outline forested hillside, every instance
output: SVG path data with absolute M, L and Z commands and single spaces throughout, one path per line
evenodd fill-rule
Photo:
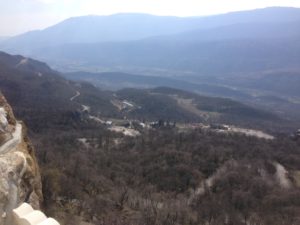
M 79 214 L 84 221 L 93 221 L 98 224 L 206 224 L 219 224 L 227 222 L 231 224 L 299 224 L 300 199 L 299 181 L 300 143 L 284 136 L 273 141 L 267 141 L 238 135 L 229 135 L 195 130 L 184 133 L 179 132 L 173 129 L 160 129 L 147 132 L 136 138 L 131 138 L 118 135 L 98 129 L 86 129 L 69 132 L 51 132 L 48 137 L 42 137 L 36 138 L 36 144 L 41 150 L 39 156 L 43 169 L 43 185 L 46 198 L 45 202 L 49 213 L 56 216 L 62 215 L 62 211 L 68 215 L 67 221 Z M 84 144 L 79 141 L 83 137 L 88 140 Z
M 300 225 L 300 8 L 282 7 L 259 8 L 273 5 L 272 1 L 219 2 L 203 1 L 114 1 L 104 2 L 92 0 L 61 1 L 55 0 L 1 1 L 0 14 L 0 120 L 0 175 L 0 225 L 10 225 L 10 213 L 23 202 L 27 202 L 47 215 L 56 219 L 60 225 Z M 279 6 L 300 6 L 296 1 L 278 2 Z M 129 12 L 145 11 L 158 14 L 130 13 L 108 14 L 112 12 Z M 158 16 L 163 15 L 199 15 L 200 11 L 211 16 Z M 37 212 L 29 215 L 27 219 L 38 221 Z M 14 36 L 18 31 L 34 29 Z M 58 24 L 47 27 L 50 23 L 61 20 Z M 35 26 L 46 28 L 34 31 Z M 235 11 L 252 8 L 258 9 L 244 11 Z M 233 11 L 217 15 L 212 13 Z
M 113 90 L 124 88 L 149 88 L 161 86 L 171 87 L 195 92 L 205 95 L 233 98 L 242 102 L 273 111 L 288 120 L 300 120 L 298 113 L 300 109 L 299 96 L 300 70 L 299 66 L 300 54 L 299 32 L 300 12 L 298 8 L 273 7 L 269 8 L 238 12 L 212 16 L 180 18 L 148 15 L 142 14 L 120 14 L 108 16 L 88 16 L 71 18 L 41 31 L 35 31 L 12 37 L 0 43 L 0 48 L 8 51 L 33 57 L 45 61 L 60 71 L 77 72 L 72 74 L 66 74 L 67 78 L 87 81 L 106 89 Z M 114 72 L 104 74 L 100 72 Z
M 76 39 L 59 47 L 38 45 L 34 52 L 65 63 L 73 68 L 85 68 L 89 70 L 104 68 L 141 71 L 167 75 L 161 82 L 154 76 L 149 76 L 144 80 L 130 74 L 106 73 L 102 79 L 112 82 L 122 81 L 131 88 L 105 91 L 101 90 L 102 81 L 97 79 L 100 74 L 82 72 L 65 75 L 76 79 L 69 81 L 44 63 L 25 57 L 0 53 L 0 88 L 10 102 L 18 118 L 27 122 L 29 135 L 36 149 L 41 171 L 44 201 L 43 208 L 47 215 L 54 217 L 63 225 L 73 224 L 138 225 L 218 225 L 222 224 L 241 225 L 300 225 L 300 146 L 299 121 L 281 109 L 288 109 L 296 113 L 299 106 L 297 85 L 299 50 L 298 39 L 289 38 L 298 34 L 297 30 L 282 34 L 278 39 L 269 36 L 263 29 L 258 38 L 246 39 L 243 32 L 231 36 L 229 31 L 226 40 L 199 41 L 187 40 L 181 43 L 181 38 L 190 37 L 190 33 L 181 33 L 173 42 L 164 40 L 167 36 L 135 40 L 129 35 L 131 40 L 105 43 L 75 43 Z M 235 30 L 230 18 L 243 18 L 243 22 L 263 21 L 267 23 L 274 13 L 283 13 L 288 24 L 296 19 L 299 11 L 288 9 L 289 15 L 278 9 L 220 16 L 225 20 L 221 28 L 214 28 L 215 17 L 208 18 L 207 36 L 210 40 L 210 32 Z M 30 37 L 39 38 L 42 43 L 46 40 L 41 38 L 43 31 L 24 35 L 13 40 L 26 37 L 24 41 L 31 47 Z M 137 89 L 127 84 L 123 76 L 128 77 L 146 89 Z M 77 19 L 71 19 L 58 26 L 63 29 Z M 289 83 L 291 78 L 294 82 L 290 89 L 283 83 Z M 209 93 L 215 97 L 208 97 L 197 93 Z M 223 96 L 244 100 L 242 103 Z M 271 32 L 280 33 L 287 26 Z M 245 27 L 251 34 L 254 26 Z M 46 32 L 53 31 L 57 32 L 56 27 L 51 27 Z M 184 71 L 180 76 L 171 76 L 174 70 L 177 75 Z M 170 87 L 156 87 L 170 83 Z M 82 79 L 83 74 L 93 79 Z M 55 38 L 52 43 L 63 41 Z M 265 78 L 273 75 L 275 80 Z M 185 86 L 185 91 L 176 89 Z M 290 75 L 282 76 L 288 70 Z M 76 38 L 85 39 L 89 35 Z M 266 107 L 256 107 L 267 103 Z

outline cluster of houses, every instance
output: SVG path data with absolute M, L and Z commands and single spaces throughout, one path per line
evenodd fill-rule
M 300 129 L 298 129 L 298 130 L 290 134 L 290 138 L 292 138 L 294 140 L 300 140 Z
M 140 126 L 142 128 L 155 128 L 170 127 L 174 127 L 176 126 L 176 122 L 172 122 L 161 120 L 149 122 L 144 122 L 146 121 L 141 122 L 137 120 L 123 120 L 125 121 L 116 124 L 116 125 L 121 126 L 125 128 L 129 128 L 134 129 L 138 127 L 136 126 Z M 112 125 L 112 123 L 111 121 L 106 121 L 107 126 L 108 125 Z M 111 122 L 110 124 L 107 124 L 107 122 Z
M 300 137 L 300 129 L 298 129 L 296 133 L 296 136 Z
M 294 138 L 298 140 L 300 140 L 300 129 L 299 129 L 291 136 Z
M 163 120 L 157 120 L 159 121 L 150 122 L 149 125 L 151 128 L 155 128 L 170 127 L 174 127 L 176 126 L 176 122 L 165 121 Z

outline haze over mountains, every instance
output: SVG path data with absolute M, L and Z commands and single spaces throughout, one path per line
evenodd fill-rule
M 221 15 L 202 17 L 176 17 L 156 16 L 145 14 L 137 14 L 131 13 L 117 14 L 109 16 L 87 16 L 70 18 L 56 25 L 40 31 L 32 31 L 12 38 L 7 42 L 8 47 L 17 48 L 13 45 L 36 43 L 40 47 L 76 43 L 92 43 L 116 41 L 131 41 L 156 36 L 174 34 L 192 30 L 203 29 L 203 30 L 240 24 L 255 24 L 259 23 L 272 24 L 295 22 L 300 20 L 299 9 L 295 8 L 268 8 L 264 9 L 225 14 Z
M 110 16 L 89 16 L 70 18 L 58 24 L 41 31 L 33 31 L 11 38 L 1 45 L 2 49 L 8 51 L 36 55 L 41 57 L 39 50 L 46 50 L 43 57 L 48 58 L 53 60 L 56 52 L 56 57 L 61 57 L 68 60 L 67 54 L 62 56 L 59 50 L 57 53 L 52 47 L 59 47 L 70 44 L 85 44 L 109 42 L 122 42 L 115 46 L 113 43 L 109 45 L 108 50 L 121 46 L 140 47 L 139 45 L 146 46 L 139 51 L 146 50 L 153 45 L 158 44 L 162 47 L 171 48 L 176 47 L 164 42 L 167 41 L 193 42 L 218 41 L 253 39 L 270 39 L 295 38 L 299 37 L 299 29 L 296 29 L 300 19 L 300 10 L 295 8 L 267 8 L 263 9 L 205 17 L 189 17 L 185 18 L 173 17 L 154 16 L 145 14 L 118 14 Z M 80 55 L 80 46 L 73 45 L 72 48 L 79 48 L 72 53 L 78 51 Z M 79 60 L 88 56 L 83 56 L 75 55 Z M 87 51 L 93 55 L 98 52 L 96 48 L 93 52 Z M 135 57 L 134 50 L 132 54 L 128 53 L 128 56 Z M 48 53 L 47 52 L 47 47 L 51 47 L 52 51 Z M 110 59 L 113 65 L 114 59 Z M 101 50 L 101 45 L 97 47 Z
M 156 16 L 141 14 L 119 14 L 108 16 L 88 16 L 71 18 L 44 30 L 29 32 L 9 39 L 0 43 L 0 48 L 8 52 L 22 54 L 33 57 L 46 62 L 60 71 L 69 71 L 78 73 L 65 75 L 71 79 L 88 81 L 102 87 L 113 90 L 126 87 L 157 87 L 161 85 L 188 90 L 207 95 L 228 97 L 253 104 L 267 107 L 280 113 L 290 111 L 292 116 L 296 116 L 299 109 L 300 87 L 300 8 L 288 8 L 274 7 L 269 8 L 204 17 L 189 17 L 185 18 Z M 122 73 L 103 74 L 97 72 L 108 72 Z M 156 80 L 157 75 L 161 80 Z
M 87 16 L 68 19 L 58 24 L 41 31 L 33 31 L 8 39 L 0 45 L 1 49 L 13 53 L 19 53 L 35 57 L 56 65 L 61 69 L 75 70 L 79 68 L 87 68 L 94 67 L 101 70 L 126 70 L 127 72 L 146 71 L 153 73 L 157 70 L 184 72 L 193 72 L 199 75 L 240 72 L 246 72 L 284 68 L 299 68 L 298 64 L 300 51 L 299 37 L 300 9 L 294 8 L 267 8 L 256 10 L 205 17 L 190 17 L 184 18 L 155 16 L 143 14 L 118 14 L 110 16 Z
M 19 53 L 36 57 L 56 65 L 61 69 L 68 69 L 73 71 L 79 68 L 94 68 L 102 70 L 124 70 L 128 72 L 143 71 L 154 73 L 158 70 L 166 71 L 193 72 L 202 75 L 221 73 L 244 72 L 283 68 L 298 68 L 299 52 L 299 37 L 300 9 L 294 8 L 267 8 L 256 10 L 205 17 L 191 17 L 185 18 L 156 16 L 141 14 L 118 14 L 110 16 L 90 16 L 71 18 L 51 27 L 41 31 L 33 31 L 11 38 L 0 45 L 1 49 L 13 53 Z
M 104 221 L 106 225 L 127 224 L 137 225 L 144 224 L 186 224 L 184 220 L 196 225 L 206 224 L 213 219 L 212 225 L 224 224 L 228 220 L 235 225 L 247 224 L 250 220 L 258 224 L 272 224 L 276 225 L 289 224 L 299 224 L 299 208 L 300 186 L 299 181 L 300 143 L 296 136 L 292 139 L 289 135 L 274 135 L 283 131 L 285 121 L 272 113 L 248 106 L 229 99 L 206 97 L 185 91 L 165 87 L 152 89 L 125 89 L 115 92 L 102 91 L 89 84 L 69 81 L 63 78 L 44 63 L 18 55 L 15 56 L 0 52 L 0 88 L 10 101 L 18 117 L 26 122 L 31 139 L 37 148 L 37 155 L 41 171 L 45 212 L 60 221 L 62 225 L 66 225 L 75 220 L 93 225 L 100 224 Z M 21 182 L 15 182 L 26 191 L 40 190 L 41 185 L 27 181 L 34 178 L 30 172 L 23 174 L 26 186 Z M 263 132 L 235 127 L 239 125 L 252 126 L 259 125 L 274 132 L 273 136 Z M 35 162 L 26 156 L 30 166 L 36 166 Z M 218 123 L 224 122 L 232 124 L 229 127 Z M 28 151 L 33 154 L 33 147 L 29 145 Z M 131 136 L 123 130 L 134 132 Z M 5 192 L 11 198 L 10 190 Z M 17 160 L 15 155 L 10 161 Z M 27 201 L 23 197 L 18 201 Z M 5 198 L 0 202 L 7 203 Z M 211 215 L 205 212 L 216 212 Z
M 222 224 L 241 225 L 300 225 L 300 101 L 300 9 L 290 8 L 269 8 L 215 16 L 186 18 L 162 17 L 140 14 L 120 14 L 109 16 L 89 16 L 69 19 L 42 31 L 34 31 L 0 42 L 0 48 L 16 55 L 0 52 L 0 144 L 6 145 L 11 133 L 24 126 L 13 118 L 10 108 L 1 97 L 3 93 L 11 105 L 17 118 L 25 122 L 36 152 L 41 171 L 41 180 L 36 187 L 43 192 L 45 213 L 59 221 L 61 225 L 96 224 L 117 225 L 218 225 Z M 33 191 L 30 171 L 24 173 L 25 166 L 29 168 L 36 163 L 25 155 L 22 169 L 18 164 L 15 174 L 4 167 L 4 175 L 13 185 L 4 185 L 4 193 L 13 200 L 23 196 L 14 191 L 14 186 L 19 185 L 27 192 Z M 0 199 L 0 206 L 10 202 L 8 197 Z M 16 128 L 7 127 L 9 121 L 17 124 Z M 28 151 L 33 154 L 33 149 L 30 144 Z M 3 218 L 9 214 L 5 213 L 0 212 Z M 3 127 L 9 131 L 3 135 Z M 26 179 L 20 183 L 22 175 Z M 0 150 L 0 163 L 3 156 Z
M 248 124 L 254 121 L 267 122 L 282 121 L 274 114 L 245 105 L 228 99 L 207 97 L 175 89 L 166 88 L 137 90 L 138 89 L 126 89 L 116 92 L 103 91 L 87 83 L 74 82 L 64 79 L 58 72 L 54 71 L 44 63 L 17 55 L 15 56 L 0 52 L 0 89 L 7 97 L 15 109 L 18 116 L 27 116 L 23 118 L 27 122 L 29 126 L 34 126 L 38 129 L 45 129 L 50 123 L 60 126 L 65 126 L 65 120 L 80 120 L 83 109 L 87 109 L 94 116 L 101 115 L 101 119 L 119 119 L 126 118 L 155 121 L 160 119 L 174 121 L 188 121 L 193 122 L 200 121 L 221 122 L 230 121 L 234 124 Z M 119 102 L 129 101 L 133 108 L 129 110 L 120 110 L 115 102 Z M 186 99 L 188 103 L 181 104 Z
M 10 38 L 5 36 L 4 36 L 0 36 L 0 42 L 1 42 L 6 40 Z

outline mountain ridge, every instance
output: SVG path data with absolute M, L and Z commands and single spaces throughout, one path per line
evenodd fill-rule
M 36 47 L 54 46 L 71 43 L 91 43 L 113 41 L 128 41 L 137 40 L 150 37 L 179 33 L 190 30 L 211 28 L 235 24 L 238 20 L 239 23 L 268 22 L 276 22 L 283 21 L 288 22 L 300 20 L 300 9 L 296 8 L 273 7 L 261 9 L 230 13 L 218 15 L 197 17 L 187 17 L 157 16 L 146 14 L 136 14 L 132 13 L 121 14 L 117 14 L 106 16 L 86 16 L 70 18 L 43 30 L 33 31 L 13 37 L 1 43 L 1 48 L 6 51 L 10 50 L 12 52 L 18 49 L 23 50 L 19 53 L 30 53 L 32 43 Z
M 70 81 L 63 78 L 58 72 L 51 70 L 45 73 L 36 65 L 43 65 L 48 71 L 49 67 L 45 64 L 28 59 L 27 63 L 32 63 L 32 67 L 16 67 L 19 63 L 17 62 L 28 58 L 17 56 L 12 56 L 2 53 L 6 57 L 0 57 L 0 88 L 14 106 L 18 116 L 23 116 L 27 124 L 37 130 L 46 130 L 50 124 L 54 124 L 59 127 L 64 127 L 65 122 L 70 120 L 75 127 L 85 121 L 83 108 L 88 108 L 91 115 L 101 115 L 101 118 L 114 119 L 121 119 L 128 116 L 132 119 L 143 118 L 150 120 L 168 119 L 174 121 L 203 121 L 204 118 L 200 112 L 193 113 L 187 108 L 182 107 L 182 104 L 167 93 L 158 93 L 160 97 L 152 90 L 125 89 L 117 92 L 105 91 L 99 89 L 90 84 L 83 82 Z M 247 106 L 241 103 L 223 98 L 215 98 L 202 96 L 190 93 L 190 99 L 201 99 L 205 102 L 206 112 L 206 117 L 216 122 L 227 121 L 231 113 L 236 117 L 236 121 L 232 120 L 238 124 L 242 122 L 243 117 L 245 121 L 260 120 L 274 121 L 273 115 L 269 114 L 269 118 L 265 117 L 261 117 L 259 113 L 255 113 L 251 115 L 247 112 L 263 112 Z M 114 101 L 133 101 L 133 105 L 137 105 L 133 109 L 122 111 L 115 106 Z M 236 110 L 226 112 L 218 109 L 218 104 L 228 108 L 237 109 L 242 109 L 243 114 Z M 215 112 L 221 116 L 216 117 L 212 116 Z M 3 59 L 7 60 L 9 64 L 5 65 Z M 195 107 L 194 103 L 189 106 Z

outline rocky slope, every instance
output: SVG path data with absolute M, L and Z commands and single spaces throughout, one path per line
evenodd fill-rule
M 21 122 L 16 120 L 10 106 L 7 102 L 4 96 L 0 92 L 0 224 L 10 224 L 11 218 L 10 211 L 18 206 L 22 202 L 29 202 L 33 207 L 38 209 L 43 198 L 41 181 L 39 169 L 36 158 L 35 159 L 34 149 L 26 135 L 26 126 Z

